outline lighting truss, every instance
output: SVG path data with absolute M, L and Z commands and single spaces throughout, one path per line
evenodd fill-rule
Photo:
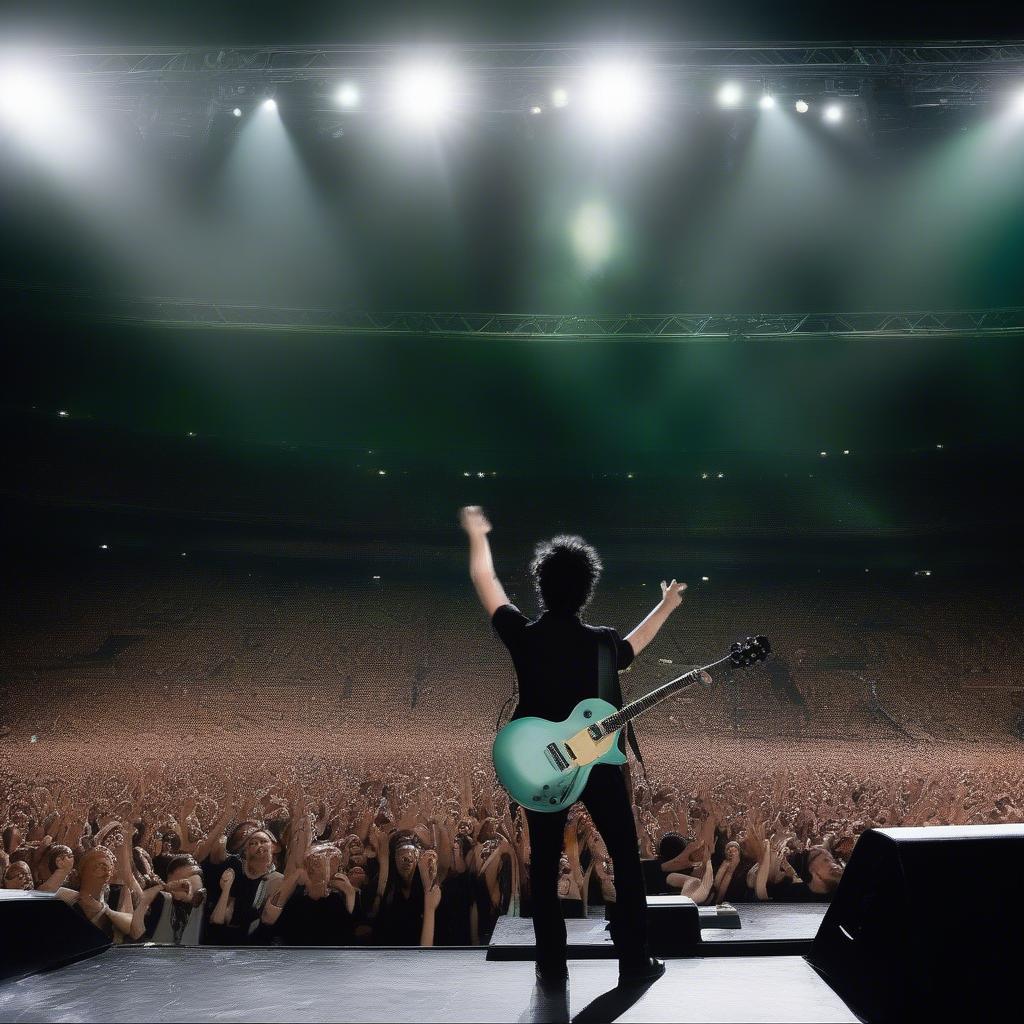
M 451 45 L 440 48 L 445 57 L 468 69 L 529 74 L 560 74 L 581 70 L 601 54 L 627 54 L 651 68 L 693 74 L 772 70 L 781 73 L 831 72 L 864 74 L 1019 73 L 1024 64 L 1024 42 L 1013 41 L 913 42 L 894 44 L 860 43 L 780 43 L 764 46 L 731 43 L 712 45 L 664 44 L 628 45 Z M 372 45 L 337 45 L 333 46 L 89 48 L 61 49 L 52 54 L 60 70 L 66 73 L 117 80 L 259 76 L 260 81 L 282 82 L 334 77 L 340 72 L 384 70 L 409 55 L 409 48 Z
M 339 310 L 307 307 L 279 307 L 217 303 L 191 298 L 139 297 L 101 297 L 78 291 L 57 292 L 8 283 L 4 288 L 9 313 L 24 303 L 27 310 L 39 309 L 38 294 L 46 294 L 45 309 L 51 313 L 107 323 L 120 323 L 162 328 L 223 329 L 370 336 L 408 336 L 441 338 L 599 341 L 603 340 L 699 342 L 811 340 L 815 339 L 1024 338 L 1024 306 L 987 309 L 827 313 L 695 313 L 606 315 Z

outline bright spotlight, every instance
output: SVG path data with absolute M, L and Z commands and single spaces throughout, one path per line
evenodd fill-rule
M 823 118 L 827 123 L 837 124 L 842 120 L 843 114 L 843 110 L 841 106 L 837 104 L 830 104 L 824 109 Z
M 232 112 L 234 117 L 239 118 L 242 116 L 242 111 L 240 107 L 235 107 Z
M 613 126 L 636 118 L 643 108 L 648 97 L 646 84 L 637 69 L 626 65 L 603 65 L 591 69 L 585 82 L 584 101 L 588 113 L 600 124 Z
M 360 92 L 357 86 L 352 83 L 345 83 L 337 90 L 336 99 L 339 105 L 345 108 L 350 109 L 357 107 L 360 102 Z
M 769 110 L 774 108 L 776 104 L 774 97 L 769 94 L 763 94 L 759 101 L 759 107 L 763 110 Z
M 551 94 L 551 101 L 553 106 L 557 108 L 565 107 L 569 101 L 569 97 L 567 91 L 563 88 L 555 88 Z
M 395 90 L 395 101 L 398 111 L 409 120 L 422 124 L 434 123 L 450 113 L 454 105 L 454 80 L 448 70 L 439 66 L 421 65 L 404 69 L 399 73 Z
M 14 65 L 0 70 L 0 114 L 8 121 L 26 128 L 32 128 L 61 114 L 64 108 L 60 92 L 56 86 L 47 76 L 30 66 Z
M 717 94 L 718 103 L 722 106 L 728 108 L 735 107 L 739 104 L 742 97 L 742 90 L 738 83 L 729 82 L 722 85 Z
M 276 100 L 272 98 L 267 98 L 261 105 L 262 109 L 269 112 L 275 111 L 277 108 Z
M 797 112 L 803 114 L 808 112 L 809 106 L 807 102 L 802 99 L 798 99 L 795 104 L 795 108 Z
M 530 108 L 531 115 L 538 115 L 542 113 L 542 107 L 535 105 Z

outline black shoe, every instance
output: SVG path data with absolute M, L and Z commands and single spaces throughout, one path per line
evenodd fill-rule
M 538 982 L 544 986 L 552 987 L 563 986 L 567 984 L 568 980 L 568 971 L 566 965 L 546 966 L 538 965 L 535 966 L 535 973 Z
M 646 961 L 642 961 L 637 965 L 619 966 L 619 984 L 639 984 L 654 981 L 665 973 L 665 963 L 659 959 L 649 957 Z

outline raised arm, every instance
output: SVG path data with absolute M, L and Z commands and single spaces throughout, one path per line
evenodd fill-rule
M 674 578 L 669 584 L 661 582 L 662 599 L 655 607 L 625 638 L 630 644 L 636 656 L 652 641 L 673 611 L 681 604 L 682 594 L 687 588 L 687 583 L 677 583 Z
M 465 506 L 460 511 L 460 524 L 467 534 L 469 539 L 470 576 L 477 594 L 489 618 L 501 606 L 509 602 L 503 587 L 495 573 L 489 542 L 487 535 L 493 528 L 479 506 Z

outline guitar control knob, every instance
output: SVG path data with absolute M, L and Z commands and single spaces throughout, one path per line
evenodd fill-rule
M 558 802 L 556 798 L 552 797 L 549 801 L 550 804 L 554 805 Z
M 550 785 L 549 784 L 545 784 L 544 783 L 543 788 L 545 791 L 550 789 Z
M 534 802 L 539 802 L 543 800 L 543 797 L 539 795 L 534 795 L 532 798 Z
M 584 713 L 584 718 L 588 718 L 587 719 L 591 718 L 593 714 L 591 710 L 585 710 Z

